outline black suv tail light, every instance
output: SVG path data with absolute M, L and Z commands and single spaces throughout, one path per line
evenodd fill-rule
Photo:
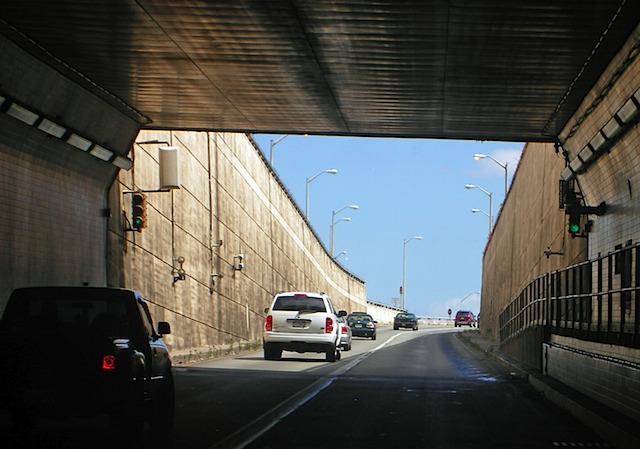
M 105 370 L 114 370 L 116 367 L 116 360 L 115 355 L 104 355 L 102 359 L 102 369 Z

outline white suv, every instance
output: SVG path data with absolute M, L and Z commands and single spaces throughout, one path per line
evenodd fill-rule
M 340 327 L 338 317 L 346 315 L 346 311 L 336 311 L 329 297 L 323 293 L 287 292 L 276 295 L 270 307 L 265 310 L 266 315 L 263 338 L 264 358 L 268 360 L 277 360 L 281 358 L 283 350 L 301 353 L 308 352 L 325 353 L 327 362 L 333 362 L 340 359 Z

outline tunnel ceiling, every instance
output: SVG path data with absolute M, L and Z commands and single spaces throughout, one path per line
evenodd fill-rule
M 147 128 L 371 136 L 421 137 L 489 140 L 552 141 L 610 60 L 638 24 L 640 1 L 529 0 L 369 1 L 277 0 L 231 1 L 199 0 L 3 0 L 0 4 L 0 31 L 20 46 L 68 72 L 70 77 L 84 77 L 87 86 L 139 111 Z

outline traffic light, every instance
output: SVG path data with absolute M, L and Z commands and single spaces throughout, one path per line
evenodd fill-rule
M 146 195 L 143 193 L 137 192 L 132 194 L 132 225 L 133 229 L 139 231 L 147 226 L 147 218 L 146 209 L 147 205 L 146 200 Z
M 581 232 L 581 208 L 579 204 L 574 204 L 568 205 L 566 214 L 569 216 L 569 232 L 573 237 Z

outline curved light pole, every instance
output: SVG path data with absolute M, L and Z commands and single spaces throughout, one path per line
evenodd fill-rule
M 460 305 L 462 305 L 462 303 L 472 295 L 476 294 L 480 294 L 480 292 L 479 291 L 476 291 L 472 292 L 467 295 L 460 301 Z
M 345 255 L 345 260 L 349 260 L 346 258 L 347 252 L 348 251 L 343 251 L 334 257 L 332 258 L 337 261 L 337 260 L 340 256 Z
M 484 193 L 489 197 L 489 217 L 490 225 L 489 227 L 491 235 L 493 228 L 492 201 L 492 194 L 481 187 L 476 185 L 470 184 L 466 184 L 465 187 L 467 189 L 471 189 L 476 188 L 480 190 Z
M 403 277 L 402 281 L 401 304 L 401 308 L 405 310 L 405 304 L 406 282 L 406 245 L 409 241 L 414 240 L 422 240 L 422 236 L 415 236 L 408 239 L 403 240 L 403 271 L 402 275 Z
M 332 218 L 330 228 L 330 252 L 333 258 L 334 250 L 334 226 L 340 221 L 350 221 L 350 219 L 346 219 L 340 220 L 336 222 L 335 220 L 335 216 L 344 210 L 349 208 L 356 210 L 359 208 L 357 205 L 348 205 L 336 211 L 332 211 Z
M 335 169 L 327 169 L 329 170 L 324 170 L 311 177 L 306 179 L 306 192 L 305 213 L 305 217 L 308 222 L 309 218 L 309 184 L 315 179 L 322 174 L 326 173 L 331 174 L 337 174 L 337 170 Z
M 484 158 L 488 158 L 495 162 L 497 164 L 504 169 L 505 173 L 504 180 L 504 191 L 505 199 L 506 199 L 508 188 L 508 179 L 507 181 L 508 175 L 508 163 L 502 163 L 497 160 L 491 156 L 484 154 L 478 153 L 474 154 L 474 160 L 479 160 Z
M 473 213 L 482 213 L 488 217 L 490 221 L 489 222 L 490 228 L 489 230 L 491 234 L 491 216 L 485 211 L 480 209 L 474 208 L 470 210 Z
M 270 141 L 270 149 L 269 158 L 270 166 L 274 167 L 273 166 L 273 159 L 274 147 L 280 142 L 286 138 L 290 136 L 288 135 L 283 135 L 277 139 L 273 140 Z

